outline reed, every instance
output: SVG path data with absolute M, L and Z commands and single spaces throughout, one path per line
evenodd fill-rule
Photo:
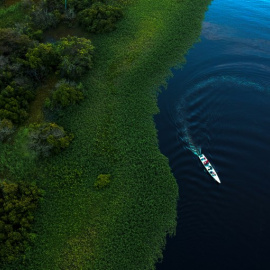
M 68 108 L 57 123 L 76 136 L 66 151 L 38 165 L 37 185 L 46 192 L 37 215 L 34 229 L 38 233 L 33 246 L 25 255 L 26 266 L 20 265 L 18 269 L 36 270 L 55 269 L 131 270 L 146 269 L 155 269 L 155 264 L 161 259 L 166 237 L 175 233 L 177 214 L 178 187 L 170 169 L 167 158 L 160 154 L 153 115 L 159 112 L 157 105 L 157 93 L 171 75 L 170 69 L 176 66 L 180 67 L 185 61 L 184 57 L 187 52 L 198 39 L 204 14 L 210 1 L 192 0 L 128 0 L 123 2 L 125 6 L 124 19 L 118 23 L 116 31 L 103 35 L 94 36 L 92 40 L 95 47 L 94 67 L 81 82 L 87 88 L 85 99 L 81 104 Z M 105 189 L 95 189 L 94 184 L 100 174 L 110 174 L 110 183 Z

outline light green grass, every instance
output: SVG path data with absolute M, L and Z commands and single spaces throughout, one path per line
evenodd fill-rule
M 126 2 L 125 18 L 118 24 L 118 29 L 112 33 L 94 37 L 93 42 L 96 47 L 95 56 L 95 67 L 83 81 L 88 90 L 86 100 L 80 105 L 69 108 L 58 123 L 76 135 L 75 139 L 70 148 L 61 154 L 39 165 L 40 172 L 37 178 L 39 187 L 45 190 L 46 194 L 36 218 L 35 230 L 38 234 L 33 247 L 27 251 L 25 260 L 27 264 L 19 266 L 15 269 L 39 270 L 78 269 L 105 270 L 127 270 L 154 269 L 156 261 L 161 258 L 167 234 L 174 234 L 176 225 L 176 207 L 178 196 L 178 190 L 176 182 L 170 171 L 168 161 L 159 151 L 153 115 L 158 113 L 157 102 L 157 91 L 170 75 L 170 68 L 184 61 L 184 56 L 199 36 L 203 16 L 210 1 L 192 0 L 135 0 Z M 93 186 L 98 174 L 112 174 L 111 185 L 103 190 L 96 190 Z

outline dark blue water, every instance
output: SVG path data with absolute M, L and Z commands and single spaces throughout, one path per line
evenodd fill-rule
M 169 158 L 170 165 L 179 185 L 180 198 L 178 208 L 178 224 L 176 237 L 169 239 L 164 255 L 163 263 L 157 266 L 157 270 L 235 270 L 243 270 L 270 269 L 270 0 L 215 0 L 210 7 L 205 19 L 200 43 L 196 44 L 187 57 L 187 63 L 182 70 L 174 70 L 174 77 L 169 81 L 168 89 L 159 96 L 160 113 L 156 118 L 161 151 Z M 222 183 L 218 185 L 206 172 L 194 152 L 201 150 L 209 159 L 217 171 Z

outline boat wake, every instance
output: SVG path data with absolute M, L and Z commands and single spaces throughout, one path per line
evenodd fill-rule
M 221 182 L 218 176 L 216 171 L 209 161 L 201 151 L 201 147 L 197 146 L 193 139 L 193 137 L 197 139 L 197 143 L 200 139 L 200 142 L 205 141 L 205 134 L 209 138 L 205 132 L 209 130 L 205 127 L 207 127 L 207 121 L 208 117 L 199 118 L 203 114 L 201 113 L 192 114 L 187 114 L 185 106 L 187 101 L 185 97 L 180 104 L 177 109 L 177 117 L 178 115 L 177 122 L 178 137 L 184 144 L 184 148 L 190 151 L 199 158 L 204 167 L 209 174 L 214 179 L 220 184 Z M 205 128 L 204 132 L 200 127 L 198 130 L 198 119 L 200 119 L 201 126 Z M 186 115 L 190 115 L 187 119 Z M 193 133 L 190 132 L 193 131 Z
M 182 136 L 180 137 L 182 141 L 183 141 L 185 145 L 184 147 L 189 150 L 194 154 L 197 156 L 199 156 L 201 153 L 201 148 L 196 146 L 191 136 L 188 128 L 187 125 L 184 125 L 182 128 Z
M 199 156 L 201 153 L 201 148 L 197 146 L 192 137 L 190 133 L 190 127 L 189 122 L 186 117 L 185 106 L 186 101 L 183 99 L 180 105 L 177 109 L 177 122 L 175 122 L 175 123 L 177 127 L 178 135 L 179 133 L 178 137 L 184 144 L 184 148 L 190 150 L 194 155 Z

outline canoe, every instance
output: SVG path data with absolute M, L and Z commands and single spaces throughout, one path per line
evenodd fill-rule
M 215 180 L 220 184 L 221 184 L 221 182 L 215 170 L 209 161 L 205 156 L 204 154 L 202 154 L 198 155 L 198 156 L 203 165 L 207 171 L 214 179 Z

